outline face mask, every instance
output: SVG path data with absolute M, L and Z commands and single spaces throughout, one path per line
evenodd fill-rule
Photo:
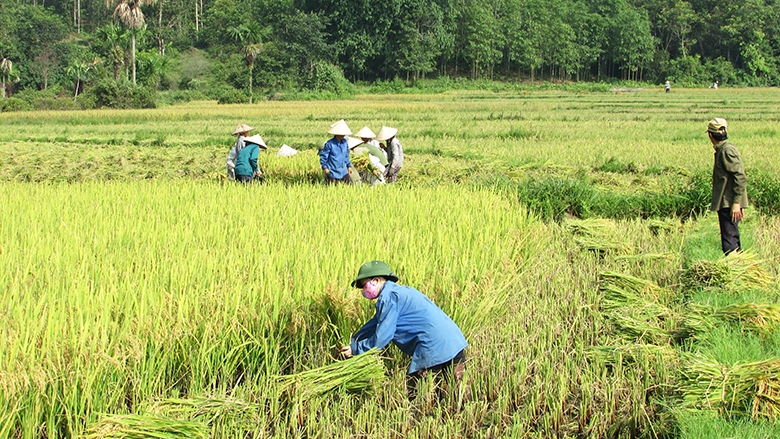
M 378 282 L 373 280 L 366 283 L 365 284 L 362 289 L 362 294 L 365 298 L 370 299 L 374 299 L 378 296 L 380 291 L 379 287 Z

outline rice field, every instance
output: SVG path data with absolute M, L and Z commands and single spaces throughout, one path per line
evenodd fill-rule
M 257 105 L 225 106 L 204 102 L 151 110 L 0 114 L 0 361 L 0 438 L 230 438 L 653 437 L 776 437 L 780 380 L 777 376 L 780 223 L 778 217 L 749 210 L 742 226 L 746 251 L 740 258 L 721 258 L 714 216 L 651 218 L 545 220 L 519 198 L 512 183 L 529 175 L 586 176 L 607 193 L 670 192 L 683 177 L 710 170 L 712 154 L 703 130 L 711 117 L 725 117 L 748 171 L 778 173 L 777 119 L 780 91 L 719 89 L 609 94 L 453 92 L 437 95 L 362 96 L 345 102 L 263 102 Z M 373 306 L 348 285 L 360 264 L 373 258 L 387 261 L 404 283 L 422 290 L 456 321 L 469 341 L 466 388 L 450 389 L 440 397 L 427 381 L 416 400 L 406 399 L 404 379 L 408 360 L 394 347 L 344 362 L 335 353 L 373 312 Z M 343 117 L 354 131 L 363 127 L 397 126 L 407 159 L 398 183 L 382 187 L 324 187 L 315 153 L 330 123 Z M 240 121 L 254 126 L 270 147 L 260 158 L 268 184 L 240 188 L 221 179 L 233 129 Z M 273 155 L 283 143 L 301 151 L 289 159 Z M 635 169 L 631 173 L 609 170 L 616 164 Z

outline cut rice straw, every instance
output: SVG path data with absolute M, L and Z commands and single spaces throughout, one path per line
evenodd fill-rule
M 282 391 L 296 397 L 306 399 L 339 390 L 350 392 L 358 392 L 375 389 L 379 382 L 384 379 L 384 365 L 377 349 L 373 349 L 367 352 L 342 361 L 331 363 L 321 367 L 300 372 L 295 374 L 278 377 Z

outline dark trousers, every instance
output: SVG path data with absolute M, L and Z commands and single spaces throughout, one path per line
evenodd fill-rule
M 420 380 L 424 378 L 429 374 L 433 374 L 437 389 L 442 390 L 443 379 L 450 385 L 459 385 L 462 381 L 465 370 L 465 365 L 466 359 L 464 350 L 462 350 L 452 359 L 448 361 L 407 375 L 406 379 L 407 395 L 410 400 L 414 400 L 417 395 L 417 387 Z
M 236 182 L 238 182 L 246 184 L 251 183 L 253 180 L 254 175 L 236 175 L 235 178 L 236 178 Z
M 352 180 L 350 174 L 346 174 L 344 177 L 340 178 L 335 178 L 328 176 L 327 175 L 325 181 L 326 185 L 348 184 L 352 184 Z
M 718 216 L 720 229 L 722 250 L 726 255 L 734 251 L 741 251 L 740 235 L 738 226 L 738 222 L 732 222 L 731 208 L 721 208 L 718 212 Z

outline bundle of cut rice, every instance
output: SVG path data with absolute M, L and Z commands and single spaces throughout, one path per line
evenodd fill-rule
M 780 305 L 774 304 L 743 303 L 739 304 L 733 304 L 718 308 L 713 314 L 714 317 L 727 321 L 736 321 L 741 323 L 746 329 L 751 330 L 763 335 L 769 335 L 777 328 L 780 323 Z
M 384 365 L 378 351 L 373 349 L 365 353 L 339 362 L 331 363 L 321 367 L 300 372 L 295 374 L 278 377 L 282 390 L 293 396 L 306 399 L 339 390 L 350 392 L 357 392 L 374 389 L 384 377 Z
M 665 364 L 673 363 L 679 360 L 679 356 L 676 350 L 672 347 L 668 345 L 661 345 L 634 343 L 632 344 L 625 344 L 601 346 L 593 346 L 585 349 L 585 353 L 591 358 L 597 359 L 608 364 L 615 364 L 627 361 L 635 362 L 642 358 L 655 358 L 659 359 Z
M 368 154 L 362 154 L 358 155 L 354 154 L 350 156 L 351 165 L 359 172 L 364 172 L 371 173 L 374 169 L 370 161 Z
M 593 251 L 600 253 L 612 253 L 623 254 L 632 253 L 634 249 L 630 244 L 612 238 L 617 234 L 617 227 L 613 221 L 602 219 L 587 219 L 585 220 L 571 220 L 566 222 L 566 226 L 569 230 L 575 236 L 574 241 L 583 249 Z
M 177 439 L 181 438 L 202 439 L 209 438 L 208 429 L 206 425 L 198 422 L 174 419 L 159 416 L 127 414 L 125 415 L 108 415 L 90 427 L 85 439 Z
M 774 281 L 771 275 L 761 266 L 763 261 L 756 258 L 754 254 L 747 251 L 735 252 L 714 261 L 706 260 L 701 260 L 693 264 L 683 272 L 683 282 L 688 288 L 705 287 L 717 287 L 732 291 L 739 289 L 752 288 L 761 289 L 766 287 Z
M 780 413 L 780 358 L 750 363 L 739 363 L 732 365 L 723 365 L 711 358 L 690 357 L 683 369 L 684 382 L 681 388 L 684 408 L 696 410 L 707 409 L 715 410 L 722 414 L 728 413 L 737 414 L 750 414 L 754 419 L 761 418 L 776 419 Z

